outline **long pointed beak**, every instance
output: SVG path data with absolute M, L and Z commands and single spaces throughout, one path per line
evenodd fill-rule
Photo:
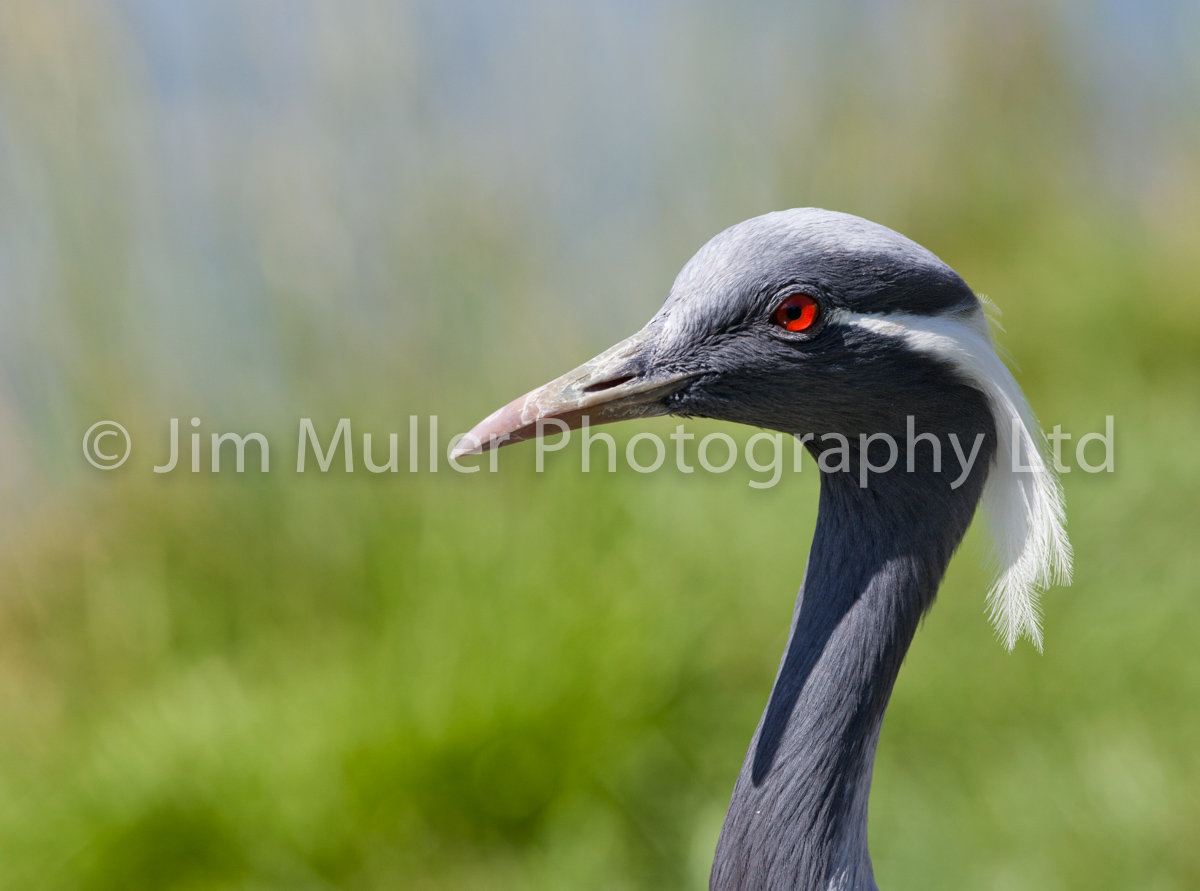
M 453 453 L 454 459 L 541 436 L 546 421 L 553 420 L 565 423 L 568 429 L 578 429 L 586 419 L 590 426 L 628 419 L 661 416 L 669 413 L 664 399 L 682 388 L 695 373 L 656 374 L 647 354 L 654 334 L 644 329 L 570 372 L 511 402 L 482 421 L 463 437 Z M 551 424 L 546 432 L 552 434 L 562 431 L 560 424 Z

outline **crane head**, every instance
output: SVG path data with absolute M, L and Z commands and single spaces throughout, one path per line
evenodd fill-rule
M 986 481 L 979 484 L 995 548 L 997 578 L 989 598 L 994 621 L 1009 648 L 1024 634 L 1040 646 L 1036 589 L 1069 578 L 1070 560 L 1061 490 L 1045 455 L 1044 438 L 1019 386 L 996 352 L 980 300 L 957 273 L 928 250 L 888 228 L 850 215 L 809 208 L 770 213 L 730 227 L 705 244 L 680 272 L 662 308 L 640 331 L 575 369 L 509 403 L 480 423 L 459 443 L 457 456 L 522 441 L 559 429 L 668 414 L 726 420 L 798 435 L 814 433 L 808 447 L 819 453 L 825 435 L 840 434 L 853 443 L 878 431 L 903 437 L 911 420 L 925 430 L 962 433 L 970 443 L 977 429 L 986 434 Z M 920 475 L 907 485 L 933 485 Z

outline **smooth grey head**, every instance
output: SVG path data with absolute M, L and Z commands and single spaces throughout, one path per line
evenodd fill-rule
M 944 361 L 917 352 L 902 341 L 854 324 L 859 317 L 899 314 L 982 319 L 978 300 L 963 280 L 935 255 L 890 229 L 847 214 L 808 208 L 771 213 L 733 226 L 710 240 L 680 272 L 663 307 L 641 331 L 570 373 L 506 406 L 469 434 L 462 451 L 519 441 L 537 435 L 537 423 L 555 417 L 576 428 L 586 414 L 591 425 L 626 418 L 670 414 L 727 420 L 793 433 L 840 431 L 848 435 L 903 430 L 904 415 L 925 410 L 940 414 L 957 399 L 943 388 L 949 368 Z M 785 300 L 801 293 L 817 302 L 812 326 L 794 332 L 781 325 L 776 312 Z M 948 406 L 929 404 L 941 389 Z
M 1045 456 L 1043 437 L 1017 383 L 995 352 L 981 304 L 963 279 L 931 252 L 886 227 L 847 214 L 809 208 L 769 213 L 729 228 L 704 245 L 679 274 L 664 305 L 642 330 L 563 376 L 511 402 L 477 425 L 457 446 L 456 457 L 571 428 L 669 414 L 720 419 L 801 435 L 815 434 L 806 446 L 815 453 L 835 446 L 820 439 L 827 434 L 844 434 L 854 452 L 862 436 L 885 433 L 902 443 L 912 415 L 917 429 L 946 440 L 953 432 L 968 449 L 981 432 L 985 438 L 975 476 L 962 494 L 983 499 L 996 551 L 997 580 L 988 596 L 992 615 L 1008 647 L 1024 634 L 1040 644 L 1036 588 L 1068 577 L 1070 561 L 1061 492 Z M 872 477 L 872 485 L 900 487 L 913 497 L 941 496 L 949 477 L 930 478 L 930 453 L 923 450 L 915 474 L 897 471 Z M 792 331 L 779 313 L 794 294 L 816 303 L 811 324 Z M 1017 474 L 1014 453 L 1034 471 Z
M 730 228 L 707 243 L 680 273 L 663 308 L 647 328 L 655 334 L 647 366 L 696 375 L 686 387 L 668 396 L 665 403 L 671 413 L 724 419 L 794 433 L 838 431 L 851 435 L 903 429 L 905 414 L 933 410 L 931 384 L 945 376 L 945 362 L 913 351 L 906 343 L 853 324 L 859 316 L 898 314 L 969 317 L 981 311 L 975 294 L 951 268 L 921 246 L 887 228 L 850 215 L 815 209 L 800 209 L 768 214 Z M 817 302 L 813 326 L 794 333 L 778 323 L 775 312 L 790 295 L 806 294 Z

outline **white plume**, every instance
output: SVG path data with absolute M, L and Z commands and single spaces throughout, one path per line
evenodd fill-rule
M 1052 584 L 1070 584 L 1072 553 L 1065 527 L 1065 506 L 1060 482 L 1048 457 L 1047 442 L 1020 387 L 995 348 L 983 311 L 975 306 L 968 311 L 938 316 L 907 314 L 839 314 L 841 320 L 886 335 L 901 337 L 914 350 L 946 360 L 987 397 L 995 419 L 998 446 L 981 501 L 992 541 L 996 575 L 988 596 L 989 615 L 1006 647 L 1011 650 L 1020 636 L 1027 636 L 1041 652 L 1042 646 L 1038 592 Z

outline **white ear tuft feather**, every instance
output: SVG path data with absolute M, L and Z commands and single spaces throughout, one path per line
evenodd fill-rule
M 1047 442 L 1020 387 L 995 348 L 983 310 L 975 306 L 968 311 L 940 316 L 905 314 L 838 314 L 842 321 L 903 339 L 912 349 L 950 362 L 968 381 L 986 395 L 995 419 L 998 443 L 981 502 L 992 540 L 996 576 L 988 595 L 989 615 L 1006 647 L 1011 650 L 1020 636 L 1027 636 L 1041 652 L 1042 646 L 1038 592 L 1052 584 L 1070 584 L 1072 553 L 1065 527 L 1065 506 L 1060 482 L 1048 458 Z

